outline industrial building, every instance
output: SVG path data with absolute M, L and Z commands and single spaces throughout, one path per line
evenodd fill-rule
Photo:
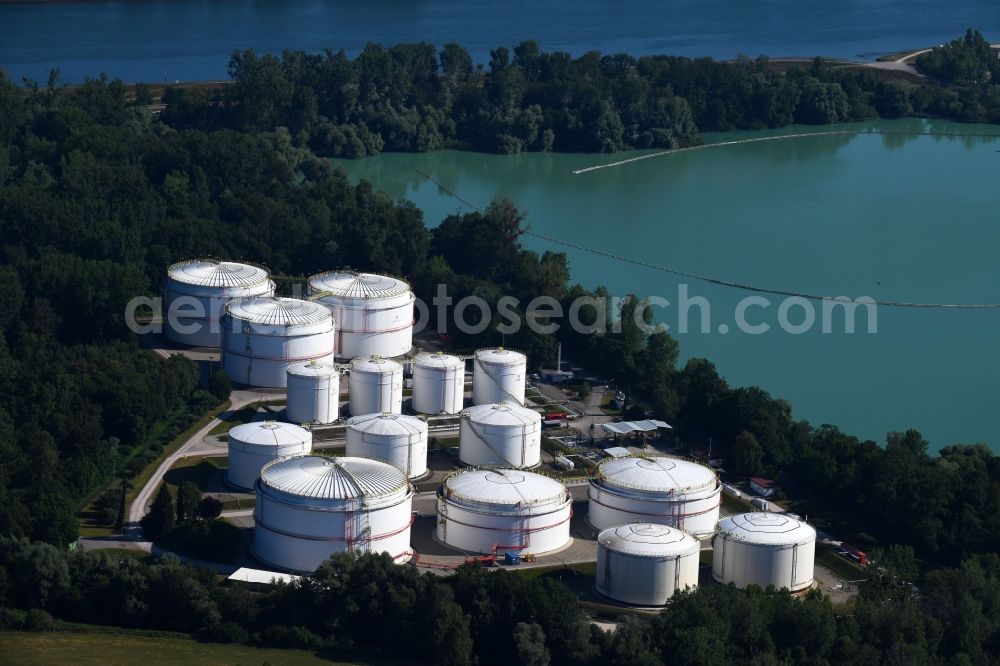
M 375 356 L 364 359 L 354 359 L 350 364 L 348 397 L 351 416 L 357 416 L 375 413 L 391 413 L 398 414 L 402 412 L 403 368 L 401 364 L 390 359 Z
M 813 585 L 816 530 L 809 525 L 785 514 L 760 512 L 734 515 L 724 518 L 719 524 L 713 540 L 713 556 L 712 575 L 715 580 L 724 584 L 732 583 L 741 588 L 754 584 L 764 587 L 771 585 L 787 588 L 793 593 L 808 590 Z
M 244 423 L 230 429 L 228 435 L 228 466 L 226 480 L 229 485 L 245 490 L 252 489 L 263 466 L 278 459 L 309 453 L 312 449 L 312 432 L 292 424 L 273 421 Z
M 527 361 L 526 356 L 522 353 L 502 348 L 482 349 L 475 352 L 473 362 L 473 404 L 478 405 L 485 405 L 503 402 L 511 403 L 523 406 L 525 402 L 525 388 Z
M 461 415 L 459 455 L 461 461 L 467 465 L 483 467 L 504 467 L 525 468 L 537 466 L 540 462 L 541 448 L 541 415 L 532 410 L 515 404 L 502 402 L 495 404 L 479 405 L 466 409 Z
M 427 471 L 428 427 L 426 422 L 416 417 L 396 414 L 367 414 L 347 419 L 346 446 L 347 456 L 370 458 L 384 461 L 402 470 L 411 480 L 425 475 Z
M 332 363 L 324 363 L 313 360 L 308 362 L 293 364 L 287 368 L 287 395 L 286 418 L 292 423 L 315 424 L 329 424 L 339 420 L 340 380 L 340 369 Z
M 547 553 L 561 548 L 570 542 L 571 497 L 565 486 L 557 480 L 533 472 L 505 469 L 490 470 L 467 470 L 449 476 L 438 491 L 437 504 L 438 519 L 436 533 L 438 540 L 455 549 L 470 553 L 495 553 L 500 549 L 518 552 L 522 555 Z
M 205 259 L 195 259 L 176 263 L 168 267 L 163 299 L 163 334 L 170 340 L 185 345 L 205 347 L 220 347 L 222 336 L 220 318 L 226 306 L 232 299 L 255 296 L 273 296 L 275 287 L 266 269 L 246 264 Z
M 663 525 L 651 523 L 634 523 L 609 528 L 599 533 L 596 575 L 596 588 L 599 593 L 615 601 L 636 606 L 663 606 L 676 592 L 698 587 L 700 542 L 686 532 Z
M 595 478 L 590 481 L 588 492 L 589 501 L 588 520 L 598 530 L 632 522 L 647 522 L 661 524 L 681 529 L 699 538 L 712 535 L 719 517 L 721 484 L 713 470 L 692 462 L 672 458 L 631 456 L 604 460 L 598 466 Z
M 227 307 L 223 316 L 222 359 L 224 370 L 234 382 L 255 387 L 284 388 L 287 382 L 287 370 L 289 366 L 306 361 L 329 362 L 334 358 L 334 322 L 330 312 L 324 305 L 295 299 L 275 297 L 252 297 L 233 301 Z
M 317 300 L 330 308 L 337 323 L 337 356 L 344 359 L 365 358 L 375 355 L 390 358 L 406 354 L 412 346 L 414 296 L 409 285 L 401 280 L 387 276 L 343 270 L 313 275 L 308 279 L 308 293 L 311 300 Z
M 252 552 L 257 559 L 282 571 L 297 572 L 312 572 L 326 559 L 335 553 L 347 551 L 388 553 L 396 562 L 405 562 L 410 556 L 410 528 L 412 521 L 412 488 L 404 473 L 390 464 L 354 457 L 329 458 L 316 456 L 300 456 L 270 463 L 262 469 L 256 487 L 255 525 Z
M 465 361 L 458 357 L 439 353 L 422 353 L 415 356 L 412 362 L 413 372 L 413 386 L 411 406 L 415 412 L 432 415 L 443 414 L 456 414 L 462 411 L 464 404 L 465 380 Z

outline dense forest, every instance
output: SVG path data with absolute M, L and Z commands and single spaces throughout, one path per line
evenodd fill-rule
M 795 600 L 784 590 L 711 586 L 678 595 L 661 613 L 629 617 L 613 632 L 603 633 L 580 611 L 574 594 L 559 578 L 572 582 L 572 569 L 529 580 L 517 573 L 465 567 L 448 577 L 419 573 L 415 568 L 395 565 L 387 555 L 337 555 L 322 565 L 312 577 L 263 592 L 216 585 L 214 574 L 182 565 L 171 555 L 145 562 L 114 554 L 72 554 L 45 544 L 28 544 L 0 537 L 0 627 L 51 631 L 57 619 L 190 633 L 204 640 L 314 649 L 338 659 L 381 660 L 449 665 L 677 665 L 749 663 L 786 664 L 873 664 L 994 663 L 1000 646 L 1000 558 L 996 554 L 974 558 L 921 578 L 919 594 L 899 580 L 907 558 L 881 558 L 888 566 L 863 589 L 852 613 L 837 613 L 820 591 Z
M 962 85 L 957 87 L 889 79 L 871 68 L 830 63 L 822 59 L 775 68 L 764 55 L 754 60 L 742 56 L 733 62 L 663 56 L 588 53 L 576 58 L 561 52 L 544 52 L 533 40 L 493 50 L 488 65 L 475 65 L 468 51 L 457 44 L 446 44 L 439 53 L 430 43 L 383 46 L 371 43 L 353 60 L 342 51 L 315 54 L 287 50 L 280 57 L 245 51 L 235 53 L 228 68 L 234 85 L 218 90 L 168 89 L 163 122 L 178 129 L 265 131 L 286 127 L 294 143 L 325 156 L 363 157 L 383 151 L 423 151 L 452 146 L 502 154 L 536 150 L 610 152 L 640 148 L 673 148 L 698 142 L 698 132 L 781 127 L 792 123 L 825 124 L 885 117 L 930 116 L 973 122 L 1000 122 L 1000 90 L 988 74 L 999 66 L 983 36 L 971 32 L 965 39 L 920 57 L 920 68 Z

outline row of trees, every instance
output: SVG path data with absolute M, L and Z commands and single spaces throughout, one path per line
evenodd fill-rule
M 603 633 L 581 613 L 573 593 L 552 573 L 530 580 L 513 573 L 465 567 L 452 576 L 421 575 L 415 568 L 395 565 L 387 555 L 338 555 L 325 562 L 312 577 L 263 592 L 216 585 L 213 574 L 181 565 L 173 555 L 147 561 L 107 554 L 68 553 L 44 544 L 31 544 L 0 537 L 0 607 L 40 610 L 66 620 L 188 632 L 203 639 L 322 650 L 335 656 L 455 665 L 469 664 L 584 665 L 776 663 L 815 664 L 942 663 L 990 663 L 1000 657 L 1000 557 L 994 554 L 964 561 L 959 567 L 938 571 L 921 579 L 918 597 L 889 569 L 864 587 L 853 614 L 837 613 L 819 591 L 797 601 L 785 591 L 711 586 L 677 596 L 660 614 L 629 618 L 613 633 Z M 9 625 L 17 619 L 0 610 L 0 624 Z M 51 624 L 33 619 L 30 626 Z

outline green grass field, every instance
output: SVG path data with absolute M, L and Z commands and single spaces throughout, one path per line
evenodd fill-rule
M 181 484 L 188 481 L 194 482 L 204 493 L 213 475 L 220 469 L 225 469 L 228 465 L 228 457 L 192 457 L 182 459 L 164 475 L 164 480 L 175 494 Z
M 867 579 L 868 575 L 864 568 L 850 561 L 834 552 L 828 548 L 817 544 L 815 555 L 816 564 L 822 566 L 844 580 L 853 581 Z
M 266 649 L 230 644 L 201 643 L 184 637 L 156 638 L 127 635 L 63 632 L 43 633 L 0 632 L 0 654 L 6 655 L 0 661 L 11 666 L 47 666 L 60 663 L 87 664 L 141 664 L 145 666 L 157 666 L 184 663 L 202 666 L 243 664 L 322 665 L 330 666 L 339 663 L 324 659 L 311 652 L 300 650 Z

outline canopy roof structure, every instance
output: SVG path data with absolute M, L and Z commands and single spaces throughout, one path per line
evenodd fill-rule
M 643 420 L 639 421 L 632 421 L 609 423 L 600 424 L 604 430 L 617 434 L 627 434 L 635 432 L 647 432 L 654 431 L 658 429 L 672 429 L 672 426 L 663 421 L 657 420 Z

